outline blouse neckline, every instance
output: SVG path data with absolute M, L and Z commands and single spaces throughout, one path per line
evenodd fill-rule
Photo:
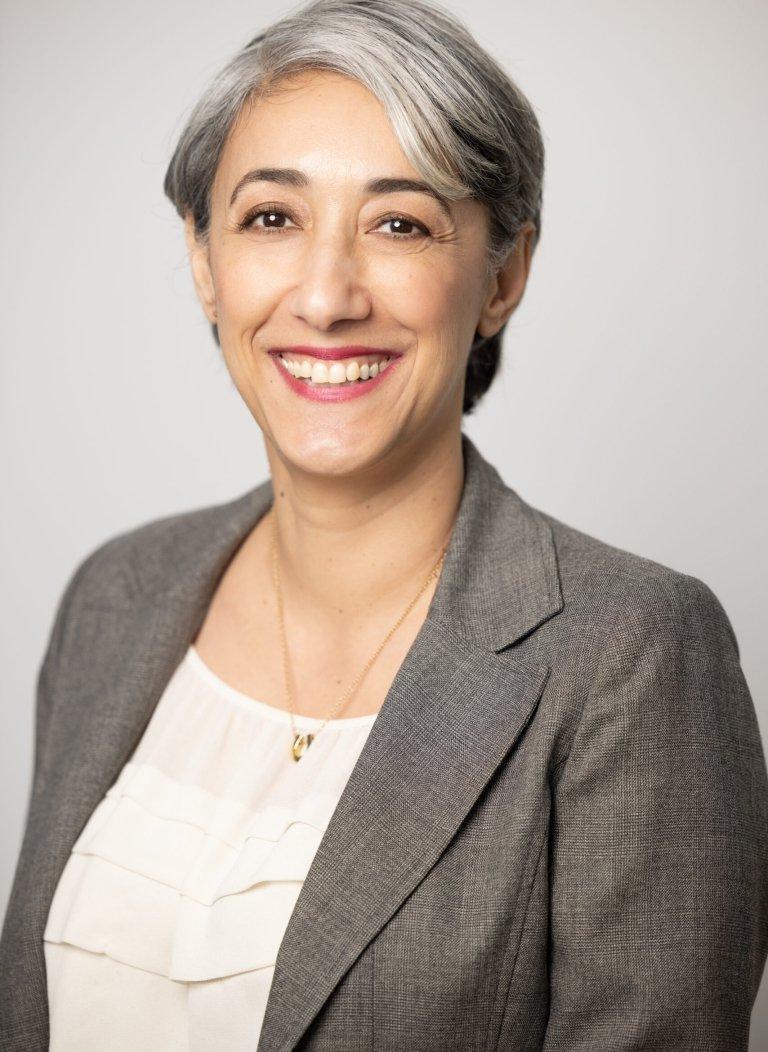
M 290 726 L 290 714 L 287 710 L 281 709 L 257 699 L 235 688 L 220 678 L 203 660 L 194 645 L 190 644 L 185 658 L 198 675 L 215 691 L 242 707 L 285 725 Z M 345 729 L 372 725 L 378 715 L 377 712 L 361 716 L 336 718 L 327 721 L 326 728 Z M 323 723 L 323 719 L 303 715 L 295 714 L 293 718 L 297 727 L 304 729 L 316 729 Z

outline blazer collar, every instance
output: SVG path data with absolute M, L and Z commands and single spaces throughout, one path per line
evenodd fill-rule
M 531 717 L 550 669 L 522 659 L 512 645 L 563 608 L 552 534 L 544 518 L 511 490 L 463 432 L 464 485 L 444 564 L 427 616 L 387 695 L 316 852 L 280 946 L 257 1052 L 293 1049 L 352 964 L 445 850 L 471 807 Z M 26 933 L 16 961 L 29 995 L 16 1009 L 20 1029 L 39 1028 L 42 1043 L 47 1022 L 37 1006 L 47 1004 L 41 937 L 55 887 L 77 837 L 136 746 L 172 674 L 199 628 L 221 575 L 241 543 L 273 501 L 269 479 L 232 502 L 180 516 L 175 531 L 155 522 L 143 528 L 173 542 L 141 544 L 142 530 L 136 533 L 133 597 L 123 605 L 99 604 L 80 612 L 71 643 L 78 659 L 63 666 L 53 687 L 56 695 L 39 766 L 41 780 L 33 797 L 9 928 Z

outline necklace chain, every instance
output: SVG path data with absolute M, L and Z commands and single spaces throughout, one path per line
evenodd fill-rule
M 288 662 L 288 651 L 284 620 L 283 601 L 279 570 L 277 544 L 276 522 L 274 511 L 270 511 L 271 524 L 272 578 L 277 598 L 280 641 L 286 697 L 287 697 L 293 737 L 292 752 L 294 759 L 298 760 L 314 738 L 356 690 L 388 641 L 413 608 L 433 579 L 438 576 L 445 558 L 447 545 L 443 547 L 440 557 L 419 591 L 386 635 L 353 683 L 341 696 L 313 734 L 298 734 L 294 719 L 294 701 L 290 681 Z

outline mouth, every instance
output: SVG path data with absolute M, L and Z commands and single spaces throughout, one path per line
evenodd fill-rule
M 327 348 L 271 348 L 269 354 L 288 385 L 295 393 L 316 401 L 338 401 L 373 393 L 394 370 L 397 362 L 402 356 L 402 352 L 357 347 Z

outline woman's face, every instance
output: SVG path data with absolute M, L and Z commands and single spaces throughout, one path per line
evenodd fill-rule
M 460 431 L 465 365 L 476 328 L 489 335 L 499 329 L 514 306 L 492 295 L 498 284 L 484 276 L 489 221 L 485 207 L 471 198 L 443 204 L 426 191 L 373 185 L 377 180 L 422 180 L 403 154 L 379 100 L 357 81 L 332 72 L 314 71 L 286 80 L 274 95 L 243 109 L 223 151 L 212 193 L 210 234 L 207 246 L 193 240 L 191 219 L 187 221 L 187 237 L 197 289 L 209 319 L 217 322 L 222 351 L 232 380 L 281 460 L 309 473 L 347 475 L 373 466 L 394 452 L 409 457 L 420 443 Z M 287 359 L 323 371 L 312 350 L 343 349 L 341 362 L 324 361 L 331 377 L 355 375 L 355 364 L 370 367 L 392 351 L 392 360 L 374 379 L 310 385 L 310 378 L 290 376 L 274 349 L 281 348 Z M 515 302 L 522 294 L 523 272 L 511 292 Z

